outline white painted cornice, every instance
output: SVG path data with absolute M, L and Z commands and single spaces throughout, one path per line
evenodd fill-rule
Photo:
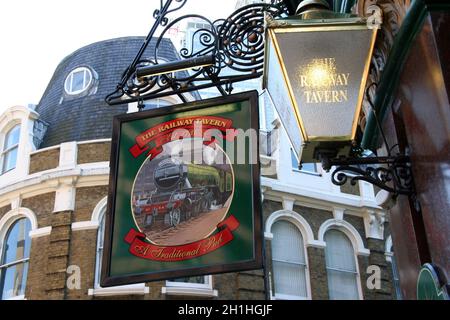
M 1 114 L 0 115 L 0 126 L 2 126 L 7 123 L 15 119 L 24 119 L 22 118 L 27 117 L 30 119 L 37 119 L 40 115 L 35 111 L 27 107 L 21 106 L 14 106 L 7 109 Z
M 0 189 L 0 207 L 8 205 L 13 198 L 20 197 L 23 199 L 51 192 L 56 192 L 61 185 L 70 185 L 77 188 L 84 187 L 104 185 L 108 185 L 109 181 L 109 162 L 96 163 L 79 165 L 72 169 L 64 169 L 58 168 L 37 173 L 28 176 L 23 180 L 4 187 Z
M 333 212 L 335 207 L 345 209 L 347 214 L 351 214 L 361 216 L 364 214 L 365 210 L 370 209 L 376 211 L 383 211 L 383 209 L 377 205 L 375 201 L 366 199 L 361 199 L 360 197 L 349 195 L 329 192 L 321 190 L 316 190 L 309 188 L 293 185 L 283 183 L 277 180 L 264 177 L 261 177 L 261 184 L 264 189 L 265 187 L 265 199 L 283 203 L 283 199 L 287 197 L 295 199 L 295 204 L 304 205 L 310 207 Z

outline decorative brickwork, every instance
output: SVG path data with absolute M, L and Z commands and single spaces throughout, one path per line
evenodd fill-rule
M 47 282 L 46 291 L 49 299 L 66 299 L 66 286 L 67 272 L 70 250 L 71 235 L 72 211 L 67 211 L 65 212 L 61 212 L 52 215 L 52 231 L 50 236 L 50 240 L 48 252 L 47 268 L 46 269 Z

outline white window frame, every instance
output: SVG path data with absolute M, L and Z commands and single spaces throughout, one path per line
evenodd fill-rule
M 19 264 L 23 264 L 28 263 L 28 269 L 29 267 L 29 263 L 30 259 L 28 256 L 28 258 L 17 260 L 14 261 L 10 263 L 4 264 L 0 264 L 0 276 L 2 271 L 4 269 L 6 269 L 15 266 Z M 11 297 L 3 300 L 23 300 L 25 296 L 24 294 L 22 295 L 13 296 Z M 24 290 L 26 290 L 26 286 L 27 278 L 25 282 Z M 20 218 L 15 221 L 22 219 L 27 219 L 25 218 Z M 4 256 L 0 257 L 0 261 L 4 258 L 2 257 Z M 1 295 L 3 293 L 1 292 L 0 292 Z M 3 242 L 2 240 L 2 244 L 3 246 Z M 1 301 L 1 297 L 0 299 Z
M 330 219 L 323 222 L 319 229 L 318 234 L 318 239 L 320 243 L 325 243 L 324 236 L 326 232 L 331 228 L 336 229 L 343 232 L 350 240 L 353 246 L 356 255 L 369 256 L 371 251 L 365 247 L 363 240 L 361 236 L 354 226 L 348 222 L 344 220 L 338 219 Z
M 275 294 L 271 296 L 271 300 L 307 300 L 311 300 L 311 298 L 309 297 L 305 297 L 293 295 L 280 294 L 276 293 Z
M 103 297 L 131 295 L 144 295 L 150 293 L 150 288 L 145 285 L 145 283 L 117 286 L 105 288 L 100 286 L 100 280 L 98 276 L 100 271 L 99 268 L 100 264 L 97 258 L 100 239 L 97 231 L 96 239 L 95 258 L 94 281 L 94 287 L 89 289 L 88 290 L 88 295 L 91 296 Z M 101 218 L 106 214 L 107 197 L 104 197 L 96 206 L 93 211 L 90 221 L 72 223 L 72 231 L 96 230 L 99 231 Z
M 0 220 L 0 262 L 3 257 L 4 242 L 9 230 L 13 225 L 17 221 L 24 218 L 29 220 L 31 227 L 29 236 L 32 242 L 33 237 L 31 236 L 32 232 L 37 230 L 37 219 L 35 214 L 31 210 L 24 208 L 17 208 L 6 213 Z M 11 297 L 5 300 L 26 300 L 25 295 L 20 295 L 18 296 Z M 25 259 L 29 263 L 30 258 L 22 259 L 25 263 Z M 14 264 L 19 263 L 18 261 L 15 261 Z M 25 285 L 25 291 L 26 289 L 26 284 Z
M 310 294 L 311 288 L 309 277 L 309 270 L 307 264 L 305 267 L 306 279 L 306 284 L 308 297 L 293 295 L 291 295 L 276 293 L 274 288 L 271 290 L 270 299 L 271 300 L 312 300 L 311 293 Z M 272 273 L 271 272 L 270 279 L 269 278 L 271 285 L 273 281 L 274 281 Z
M 169 281 L 171 280 L 166 281 L 166 286 L 162 288 L 161 293 L 167 295 L 181 296 L 204 297 L 218 297 L 218 291 L 213 289 L 213 279 L 211 275 L 204 275 L 205 283 L 197 283 L 181 282 Z
M 305 174 L 313 176 L 321 177 L 322 175 L 321 170 L 320 172 L 320 167 L 318 163 L 313 163 L 315 167 L 316 171 L 310 171 L 302 169 L 295 168 L 292 164 L 292 158 L 293 156 L 297 158 L 295 155 L 295 153 L 292 148 L 290 148 L 291 164 L 292 170 L 293 172 Z M 298 160 L 297 161 L 298 163 Z
M 87 90 L 91 85 L 93 81 L 93 72 L 87 67 L 78 67 L 74 69 L 73 69 L 66 78 L 64 84 L 64 88 L 65 92 L 69 95 L 76 95 L 81 93 Z M 83 71 L 83 84 L 82 89 L 78 90 L 73 90 L 72 91 L 74 74 L 80 72 Z M 88 83 L 86 83 L 86 77 L 87 73 L 89 74 L 90 78 Z
M 352 246 L 353 250 L 353 256 L 355 263 L 356 271 L 343 270 L 341 269 L 329 268 L 326 264 L 325 266 L 328 273 L 328 270 L 332 270 L 342 272 L 352 273 L 356 275 L 357 291 L 359 300 L 364 300 L 363 296 L 361 280 L 361 276 L 359 268 L 359 263 L 357 251 L 357 247 L 356 247 L 352 236 L 349 236 L 349 232 L 341 226 L 335 225 L 336 226 L 331 226 L 326 229 L 323 235 L 323 238 L 327 231 L 332 230 L 336 230 L 343 233 L 348 239 L 350 242 Z M 320 229 L 319 232 L 320 234 Z
M 15 169 L 17 166 L 17 162 L 19 154 L 19 148 L 21 137 L 21 123 L 14 123 L 13 125 L 6 130 L 4 136 L 2 146 L 2 150 L 0 156 L 1 159 L 0 164 L 1 165 L 0 170 L 0 176 Z M 15 149 L 17 149 L 17 154 L 15 164 L 13 168 L 6 170 L 4 170 L 5 159 L 7 154 L 14 150 Z M 19 131 L 19 138 L 17 143 L 11 146 L 10 146 L 6 149 L 7 138 L 9 133 L 13 131 L 17 127 Z
M 305 257 L 305 276 L 307 297 L 281 294 L 276 293 L 274 288 L 271 289 L 270 298 L 272 300 L 312 300 L 311 286 L 308 251 L 307 248 L 310 246 L 321 246 L 320 242 L 314 241 L 313 231 L 306 220 L 296 212 L 287 210 L 275 211 L 270 215 L 266 222 L 264 238 L 271 241 L 273 239 L 272 226 L 278 221 L 282 220 L 293 224 L 299 231 L 302 237 Z M 272 271 L 269 275 L 269 280 L 272 288 L 273 278 Z

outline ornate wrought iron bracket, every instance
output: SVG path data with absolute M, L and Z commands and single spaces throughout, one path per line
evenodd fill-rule
M 365 181 L 374 185 L 395 195 L 414 195 L 414 187 L 409 157 L 402 155 L 396 155 L 398 156 L 358 158 L 340 158 L 330 159 L 326 157 L 322 157 L 322 166 L 326 171 L 330 171 L 332 167 L 336 167 L 332 174 L 332 180 L 333 184 L 340 186 L 344 185 L 349 180 L 353 186 L 359 181 Z
M 124 73 L 114 92 L 106 96 L 106 102 L 110 105 L 114 105 L 135 102 L 142 104 L 142 101 L 174 95 L 178 95 L 182 101 L 187 101 L 183 94 L 214 87 L 223 95 L 231 94 L 233 87 L 233 83 L 253 79 L 262 76 L 264 61 L 264 27 L 266 14 L 275 17 L 287 15 L 287 8 L 281 0 L 272 0 L 270 4 L 262 3 L 248 5 L 238 9 L 227 18 L 213 21 L 199 15 L 191 14 L 179 17 L 170 22 L 167 16 L 180 9 L 186 4 L 187 0 L 160 0 L 160 9 L 155 11 L 153 15 L 155 22 L 138 53 L 133 61 Z M 180 67 L 172 72 L 144 74 L 145 70 L 149 70 L 153 66 L 161 66 L 160 70 L 166 70 L 159 53 L 163 39 L 174 26 L 182 21 L 189 19 L 195 19 L 203 24 L 203 27 L 194 31 L 190 44 L 178 51 L 182 60 L 177 62 Z M 196 67 L 190 64 L 193 60 L 208 56 L 213 56 L 212 64 Z M 150 56 L 144 56 L 150 43 L 155 44 Z M 158 28 L 163 28 L 158 38 L 153 38 Z M 187 61 L 184 69 L 183 61 Z M 191 71 L 178 71 L 187 69 Z
M 355 144 L 352 148 L 349 157 L 334 158 L 333 151 L 325 150 L 318 150 L 317 153 L 322 162 L 323 167 L 328 173 L 332 167 L 336 167 L 333 172 L 331 178 L 334 185 L 342 186 L 350 180 L 351 185 L 355 185 L 359 181 L 365 181 L 379 188 L 392 193 L 394 197 L 401 195 L 406 195 L 415 198 L 415 192 L 410 157 L 404 154 L 400 154 L 392 155 L 392 149 L 399 146 L 397 145 L 390 147 L 372 102 L 370 91 L 377 86 L 377 83 L 373 83 L 367 87 L 365 92 L 366 100 L 370 107 L 382 136 L 387 152 L 387 156 L 383 157 L 372 156 L 363 158 L 364 150 Z M 415 205 L 419 206 L 418 201 Z

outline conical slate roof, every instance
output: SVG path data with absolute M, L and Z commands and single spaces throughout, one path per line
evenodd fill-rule
M 126 113 L 128 109 L 128 105 L 109 106 L 105 101 L 105 97 L 114 91 L 123 73 L 135 57 L 145 38 L 141 37 L 123 37 L 94 43 L 79 49 L 65 58 L 58 66 L 41 99 L 37 109 L 41 119 L 47 122 L 49 126 L 40 148 L 47 147 L 70 141 L 82 141 L 106 138 L 110 138 L 112 133 L 112 119 L 114 115 Z M 94 79 L 88 89 L 79 94 L 71 95 L 65 91 L 65 85 L 66 79 L 71 71 L 81 67 L 88 68 L 92 73 Z M 168 61 L 178 60 L 178 55 L 170 39 L 163 39 L 158 52 L 158 57 Z M 143 57 L 150 57 L 153 51 L 152 40 Z

